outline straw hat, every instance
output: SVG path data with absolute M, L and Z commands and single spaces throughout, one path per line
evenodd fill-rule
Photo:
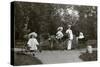
M 28 37 L 30 38 L 32 36 L 37 37 L 37 33 L 33 32 L 31 33 L 29 33 Z
M 57 30 L 63 30 L 63 27 L 58 27 Z
M 68 28 L 71 28 L 72 25 L 68 25 Z

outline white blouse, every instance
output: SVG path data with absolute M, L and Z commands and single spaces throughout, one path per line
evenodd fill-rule
M 71 29 L 67 29 L 66 32 L 68 35 L 70 40 L 73 40 L 73 34 Z
M 56 38 L 59 39 L 60 39 L 64 36 L 62 32 L 60 31 L 59 31 L 55 34 L 57 35 Z
M 85 38 L 84 37 L 83 33 L 81 31 L 78 38 L 81 39 Z

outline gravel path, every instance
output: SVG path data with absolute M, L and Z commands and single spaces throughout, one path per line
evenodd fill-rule
M 42 53 L 38 53 L 37 52 L 36 57 L 42 61 L 42 63 L 47 64 L 61 63 L 65 63 L 74 62 L 82 62 L 81 58 L 80 60 L 79 57 L 80 53 L 81 55 L 80 51 L 75 50 L 69 51 L 65 51 L 67 50 L 62 51 L 58 50 L 59 51 L 42 51 Z
M 51 50 L 53 51 L 47 50 L 40 52 L 42 53 L 37 52 L 35 56 L 37 58 L 40 60 L 42 60 L 40 61 L 44 64 L 50 64 L 59 63 L 63 63 L 76 62 L 84 62 L 78 57 L 82 54 L 81 53 L 86 51 L 86 49 L 79 49 L 81 50 L 77 49 L 79 50 L 69 50 L 71 51 L 65 50 Z M 16 48 L 15 51 L 20 51 L 23 49 Z

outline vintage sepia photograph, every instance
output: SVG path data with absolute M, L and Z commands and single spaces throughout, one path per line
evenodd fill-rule
M 68 4 L 47 3 L 26 2 L 22 1 L 14 1 L 12 2 L 11 3 L 11 64 L 15 66 L 24 65 L 50 64 L 69 63 L 84 62 L 97 61 L 98 59 L 97 55 L 98 51 L 97 40 L 97 6 L 80 5 Z

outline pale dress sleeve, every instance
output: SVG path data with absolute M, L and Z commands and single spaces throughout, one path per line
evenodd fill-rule
M 56 38 L 59 39 L 58 37 L 59 33 L 58 31 L 56 34 Z
M 32 43 L 31 39 L 29 39 L 27 43 L 29 47 L 30 47 Z
M 60 39 L 60 34 L 59 30 L 56 34 L 56 38 L 59 39 Z
M 36 45 L 39 45 L 38 41 L 35 39 L 34 41 Z
M 64 36 L 62 32 L 60 32 L 60 38 L 62 38 Z
M 66 33 L 70 32 L 68 31 L 70 30 L 66 30 Z
M 59 32 L 57 32 L 56 34 L 58 37 L 59 33 Z

